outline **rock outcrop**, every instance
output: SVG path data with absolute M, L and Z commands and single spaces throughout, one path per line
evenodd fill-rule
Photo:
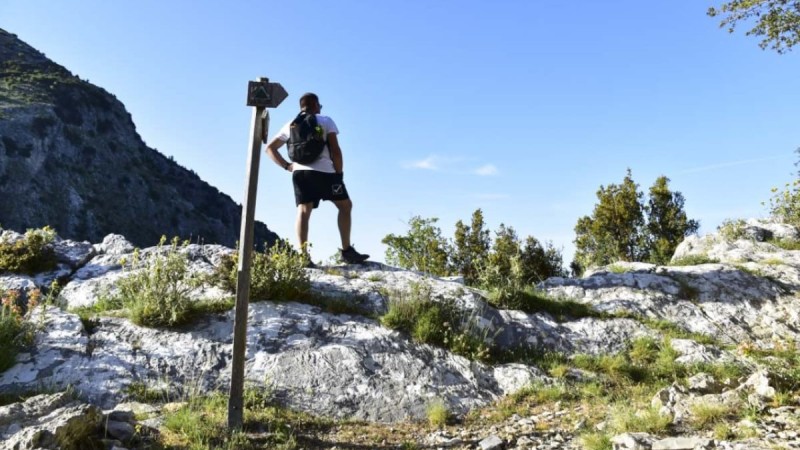
M 745 368 L 745 378 L 720 380 L 708 373 L 698 373 L 684 384 L 669 385 L 654 395 L 651 407 L 672 421 L 671 428 L 682 431 L 670 437 L 635 432 L 614 437 L 614 448 L 676 449 L 681 448 L 762 448 L 755 437 L 752 446 L 690 431 L 691 411 L 700 404 L 759 411 L 769 421 L 735 424 L 730 430 L 745 430 L 763 440 L 783 445 L 800 445 L 794 428 L 800 421 L 800 408 L 794 405 L 775 406 L 782 380 L 735 348 L 770 349 L 777 343 L 800 342 L 800 302 L 797 297 L 800 251 L 786 251 L 762 239 L 779 232 L 776 224 L 753 222 L 747 238 L 732 242 L 715 235 L 689 239 L 677 250 L 681 258 L 697 254 L 717 261 L 690 266 L 661 266 L 619 263 L 593 271 L 581 279 L 551 278 L 538 286 L 552 297 L 583 303 L 597 313 L 588 317 L 556 318 L 547 313 L 500 310 L 487 303 L 483 293 L 452 281 L 376 264 L 308 269 L 313 290 L 351 300 L 363 314 L 333 314 L 303 303 L 253 300 L 249 308 L 246 370 L 249 385 L 271 393 L 290 407 L 325 416 L 393 423 L 424 418 L 429 404 L 439 400 L 457 417 L 534 383 L 558 383 L 535 365 L 515 363 L 489 365 L 467 359 L 443 349 L 417 343 L 401 332 L 386 329 L 375 317 L 386 312 L 393 292 L 407 292 L 425 284 L 434 299 L 450 299 L 496 348 L 510 350 L 525 348 L 571 355 L 604 355 L 624 350 L 638 337 L 660 338 L 663 331 L 652 323 L 666 323 L 683 330 L 686 337 L 669 340 L 680 364 L 729 363 Z M 68 281 L 59 296 L 60 306 L 40 306 L 28 316 L 39 323 L 34 345 L 17 356 L 17 364 L 0 375 L 0 394 L 29 392 L 45 386 L 55 390 L 73 388 L 81 400 L 107 410 L 131 399 L 132 391 L 144 387 L 173 401 L 198 392 L 225 391 L 229 382 L 233 311 L 207 315 L 180 329 L 142 328 L 121 317 L 102 317 L 86 321 L 70 310 L 92 305 L 113 290 L 118 280 L 131 274 L 119 261 L 132 257 L 133 245 L 120 235 L 108 235 L 99 245 L 60 240 L 55 244 L 60 263 L 55 272 L 33 276 L 0 274 L 0 289 L 46 289 L 48 281 L 57 278 Z M 420 445 L 455 448 L 579 448 L 580 411 L 563 410 L 557 403 L 552 410 L 525 417 L 512 415 L 503 426 L 437 433 L 419 438 Z M 223 246 L 193 244 L 184 248 L 192 273 L 211 273 L 232 250 Z M 193 299 L 212 299 L 230 295 L 216 287 L 200 286 L 191 293 Z M 155 256 L 157 247 L 141 250 L 141 259 Z M 4 239 L 15 239 L 13 232 L 5 231 Z M 707 336 L 700 343 L 690 336 Z

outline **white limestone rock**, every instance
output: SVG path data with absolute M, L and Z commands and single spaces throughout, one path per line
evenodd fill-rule
M 102 421 L 102 413 L 96 406 L 85 404 L 74 400 L 66 393 L 41 395 L 30 398 L 23 403 L 16 403 L 0 408 L 0 448 L 7 449 L 32 448 L 39 449 L 85 448 L 89 446 L 93 436 L 98 430 Z
M 394 421 L 425 417 L 425 408 L 430 398 L 446 398 L 450 412 L 461 414 L 543 377 L 538 370 L 517 364 L 492 368 L 426 345 L 414 344 L 399 333 L 381 327 L 373 320 L 326 314 L 314 307 L 295 303 L 275 304 L 265 302 L 250 304 L 247 349 L 247 377 L 250 382 L 268 389 L 290 406 L 324 415 L 381 421 Z M 107 409 L 126 399 L 126 388 L 135 382 L 167 386 L 176 395 L 191 389 L 207 392 L 226 389 L 229 383 L 232 321 L 233 313 L 210 317 L 187 330 L 157 330 L 138 327 L 123 319 L 102 318 L 88 337 L 77 315 L 51 308 L 47 310 L 44 330 L 37 336 L 37 348 L 0 376 L 0 392 L 22 392 L 43 385 L 58 387 L 72 386 L 88 400 Z

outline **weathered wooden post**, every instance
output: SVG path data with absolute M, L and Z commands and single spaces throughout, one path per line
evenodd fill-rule
M 238 267 L 234 329 L 230 395 L 228 406 L 228 425 L 230 430 L 241 428 L 243 423 L 243 395 L 247 324 L 250 283 L 250 265 L 254 242 L 254 218 L 261 147 L 261 143 L 266 141 L 268 132 L 269 116 L 267 108 L 277 107 L 288 95 L 284 88 L 278 83 L 270 83 L 267 78 L 262 77 L 257 81 L 250 81 L 248 85 L 247 105 L 254 107 L 250 132 L 250 140 L 251 146 L 248 158 L 245 196 L 242 209 L 242 218 L 239 244 Z

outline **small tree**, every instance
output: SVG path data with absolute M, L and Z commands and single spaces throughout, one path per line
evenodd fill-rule
M 785 223 L 800 227 L 800 171 L 798 171 L 796 179 L 790 183 L 786 183 L 784 189 L 772 188 L 772 196 L 769 201 L 770 205 L 770 214 L 774 217 Z M 800 147 L 794 151 L 800 156 Z M 794 165 L 800 167 L 800 158 Z
M 650 262 L 657 264 L 665 264 L 669 262 L 676 248 L 684 238 L 697 232 L 700 223 L 695 220 L 689 220 L 684 210 L 684 196 L 679 192 L 671 192 L 669 188 L 669 179 L 664 176 L 660 176 L 649 190 L 649 201 L 645 209 L 647 214 L 647 223 L 646 228 L 648 237 L 649 257 Z
M 575 227 L 576 237 L 576 250 L 574 267 L 583 268 L 594 265 L 605 265 L 617 260 L 636 261 L 646 256 L 647 250 L 643 230 L 645 220 L 641 203 L 643 195 L 638 189 L 638 185 L 634 182 L 629 168 L 621 185 L 612 184 L 607 187 L 601 186 L 597 193 L 598 201 L 591 217 L 587 216 L 581 217 Z
M 495 233 L 495 238 L 492 244 L 492 250 L 487 256 L 479 271 L 480 284 L 487 288 L 497 287 L 505 285 L 519 283 L 521 279 L 521 272 L 520 259 L 521 247 L 519 239 L 513 227 L 507 227 L 502 223 Z
M 438 276 L 446 276 L 450 274 L 450 266 L 449 261 L 450 247 L 446 239 L 442 237 L 441 230 L 435 225 L 439 218 L 429 218 L 425 219 L 418 216 L 413 216 L 408 223 L 409 230 L 405 236 L 390 234 L 384 237 L 382 243 L 388 246 L 385 255 L 387 263 L 403 268 L 416 270 Z
M 482 209 L 477 209 L 472 213 L 471 225 L 467 226 L 460 219 L 455 225 L 452 260 L 454 269 L 460 273 L 464 278 L 466 284 L 473 285 L 478 281 L 478 269 L 485 264 L 485 260 L 490 248 L 491 242 L 489 231 L 484 229 L 484 223 Z
M 573 272 L 578 276 L 586 267 L 608 264 L 618 260 L 629 261 L 649 261 L 661 264 L 668 262 L 678 244 L 688 235 L 696 232 L 699 226 L 697 221 L 688 219 L 684 210 L 684 199 L 681 193 L 669 191 L 669 178 L 663 176 L 659 177 L 650 189 L 648 203 L 643 205 L 643 194 L 638 191 L 638 185 L 633 182 L 629 168 L 627 174 L 621 185 L 611 185 L 605 189 L 602 185 L 597 193 L 599 202 L 595 207 L 592 216 L 585 216 L 579 219 L 576 225 L 576 250 L 575 259 L 571 265 Z
M 563 266 L 563 258 L 561 252 L 553 246 L 552 242 L 547 242 L 544 247 L 535 237 L 529 236 L 525 240 L 524 247 L 520 254 L 520 258 L 522 277 L 526 284 L 538 283 L 551 277 L 567 276 Z

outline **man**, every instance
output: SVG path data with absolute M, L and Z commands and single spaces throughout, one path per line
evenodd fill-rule
M 302 164 L 285 160 L 278 151 L 290 138 L 294 120 L 286 124 L 267 146 L 266 151 L 271 160 L 284 169 L 292 173 L 297 208 L 296 225 L 296 232 L 301 251 L 308 255 L 307 248 L 309 221 L 313 209 L 318 207 L 321 200 L 331 200 L 338 209 L 338 226 L 341 240 L 340 259 L 350 264 L 365 262 L 370 255 L 357 253 L 350 241 L 352 204 L 343 181 L 343 163 L 342 152 L 338 142 L 338 129 L 331 118 L 320 114 L 322 106 L 314 93 L 306 93 L 300 99 L 301 114 L 314 114 L 325 139 L 325 145 L 319 157 L 311 163 Z M 308 267 L 315 267 L 314 263 L 308 257 Z

